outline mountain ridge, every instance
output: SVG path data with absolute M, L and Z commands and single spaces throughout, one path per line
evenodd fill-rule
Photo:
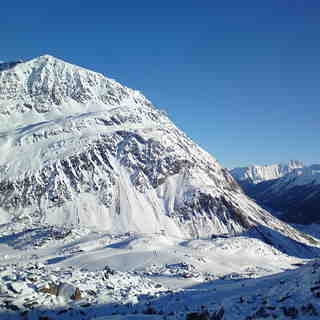
M 319 223 L 318 210 L 320 203 L 320 165 L 315 164 L 309 166 L 295 167 L 291 166 L 287 172 L 274 179 L 266 179 L 262 181 L 246 179 L 246 175 L 238 176 L 231 171 L 231 172 L 248 196 L 256 200 L 261 204 L 274 210 L 279 212 L 279 217 L 285 221 L 298 224 L 306 224 Z
M 228 170 L 237 181 L 245 182 L 246 181 L 256 184 L 265 181 L 276 179 L 285 175 L 293 170 L 297 168 L 303 168 L 304 166 L 303 162 L 298 160 L 290 160 L 289 162 L 285 162 L 277 164 L 265 165 L 253 165 L 245 167 L 236 167 Z

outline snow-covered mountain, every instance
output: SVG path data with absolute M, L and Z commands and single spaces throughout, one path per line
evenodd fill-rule
M 239 167 L 228 170 L 231 174 L 238 182 L 256 184 L 265 181 L 277 179 L 289 173 L 293 170 L 299 168 L 303 168 L 304 164 L 300 161 L 292 160 L 287 163 L 267 165 L 255 165 L 247 167 Z
M 319 296 L 319 263 L 315 262 L 296 271 L 291 270 L 320 254 L 319 240 L 300 232 L 274 217 L 246 196 L 231 175 L 173 124 L 164 113 L 154 107 L 143 95 L 97 73 L 72 65 L 50 56 L 43 56 L 30 61 L 0 64 L 0 254 L 0 318 L 11 320 L 24 318 L 45 319 L 169 319 L 254 319 L 264 317 L 285 318 L 317 316 L 320 311 L 317 304 Z
M 248 196 L 253 198 L 263 205 L 278 212 L 281 212 L 281 218 L 289 222 L 301 224 L 320 223 L 320 218 L 318 212 L 320 205 L 320 165 L 305 166 L 301 161 L 291 161 L 286 165 L 273 165 L 260 167 L 256 166 L 245 168 L 238 168 L 230 170 L 230 172 L 238 182 Z
M 281 218 L 289 222 L 303 224 L 320 223 L 319 209 L 320 207 L 320 165 L 313 165 L 302 168 L 297 168 L 281 178 L 274 180 L 265 182 L 252 186 L 248 194 L 263 204 L 282 213 Z
M 278 220 L 245 196 L 241 189 L 228 172 L 224 169 L 207 153 L 200 148 L 172 123 L 164 113 L 157 109 L 139 92 L 125 87 L 102 75 L 70 64 L 50 56 L 46 55 L 26 62 L 17 62 L 0 66 L 0 199 L 0 212 L 2 222 L 12 219 L 30 221 L 35 224 L 76 225 L 98 228 L 113 233 L 131 232 L 154 233 L 160 232 L 180 237 L 194 237 L 225 233 L 240 233 L 254 227 L 262 225 L 299 241 L 309 241 L 302 235 Z

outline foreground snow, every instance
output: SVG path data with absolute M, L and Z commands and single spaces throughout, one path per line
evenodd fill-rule
M 114 235 L 82 229 L 66 229 L 55 227 L 25 228 L 20 223 L 0 226 L 0 249 L 3 257 L 0 264 L 0 319 L 84 319 L 182 319 L 186 319 L 187 315 L 193 312 L 209 312 L 213 319 L 229 319 L 245 319 L 249 316 L 257 317 L 269 314 L 284 317 L 297 312 L 303 320 L 318 313 L 317 297 L 320 264 L 313 262 L 295 271 L 291 271 L 307 261 L 285 254 L 257 239 L 245 236 L 219 237 L 212 239 L 185 240 L 158 234 L 151 235 L 135 234 Z

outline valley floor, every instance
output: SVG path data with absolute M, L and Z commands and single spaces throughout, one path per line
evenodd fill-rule
M 163 234 L 135 234 L 113 235 L 78 228 L 68 229 L 46 226 L 30 226 L 26 229 L 25 222 L 0 226 L 0 319 L 116 319 L 232 319 L 287 318 L 316 319 L 320 313 L 320 263 L 286 255 L 257 239 L 242 236 L 192 240 L 169 237 Z

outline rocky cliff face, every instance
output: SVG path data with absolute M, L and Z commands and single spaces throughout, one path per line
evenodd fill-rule
M 308 241 L 300 234 L 273 217 L 245 196 L 231 175 L 208 154 L 196 145 L 161 112 L 152 105 L 143 95 L 97 73 L 83 69 L 46 55 L 24 63 L 7 64 L 0 73 L 0 214 L 3 220 L 30 220 L 35 224 L 80 225 L 106 230 L 115 233 L 132 231 L 152 233 L 160 232 L 183 237 L 209 236 L 213 233 L 240 233 L 259 225 L 264 225 L 299 241 Z

